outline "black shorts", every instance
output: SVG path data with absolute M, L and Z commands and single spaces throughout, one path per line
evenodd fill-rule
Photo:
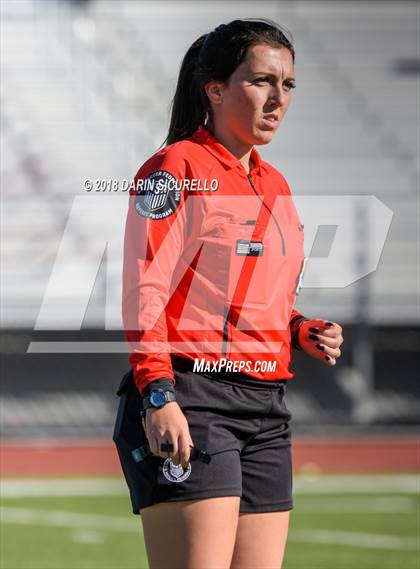
M 176 383 L 175 389 L 178 403 L 187 419 L 194 446 L 211 454 L 211 462 L 207 464 L 198 460 L 190 461 L 188 470 L 184 472 L 181 465 L 173 470 L 169 461 L 159 456 L 149 456 L 139 463 L 134 460 L 131 451 L 147 443 L 147 439 L 142 425 L 140 413 L 142 398 L 134 382 L 131 369 L 124 377 L 117 392 L 120 399 L 113 437 L 129 490 L 134 515 L 139 514 L 141 509 L 160 502 L 198 499 L 221 496 L 241 496 L 240 512 L 258 512 L 285 511 L 293 509 L 290 412 L 283 403 L 287 380 L 264 382 L 239 373 L 222 374 L 194 373 L 191 368 L 191 362 L 184 358 L 172 357 L 173 367 Z

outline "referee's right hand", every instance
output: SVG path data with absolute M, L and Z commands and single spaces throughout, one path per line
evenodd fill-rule
M 190 457 L 190 446 L 194 446 L 189 430 L 187 419 L 176 401 L 166 403 L 162 408 L 157 408 L 149 407 L 146 411 L 146 418 L 143 424 L 150 448 L 153 454 L 165 458 L 171 458 L 173 463 L 177 465 L 181 464 L 184 469 L 187 468 Z M 161 443 L 169 443 L 173 445 L 173 452 L 160 451 Z

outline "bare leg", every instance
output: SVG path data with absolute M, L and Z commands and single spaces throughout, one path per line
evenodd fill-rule
M 235 542 L 239 511 L 240 497 L 233 496 L 211 498 L 173 502 L 164 502 L 142 509 L 141 515 L 146 546 L 150 569 L 229 569 Z
M 283 512 L 253 513 L 239 513 L 239 519 L 235 547 L 230 569 L 255 569 L 259 568 L 270 569 L 281 569 L 284 555 L 288 531 L 290 511 Z

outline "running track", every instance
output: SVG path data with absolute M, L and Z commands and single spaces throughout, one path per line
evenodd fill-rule
M 293 472 L 358 473 L 399 473 L 420 471 L 420 437 L 412 436 L 366 436 L 356 435 L 352 437 L 294 437 L 293 442 Z M 0 447 L 0 476 L 101 476 L 118 475 L 122 473 L 115 447 L 111 441 L 97 440 L 67 440 L 3 441 Z

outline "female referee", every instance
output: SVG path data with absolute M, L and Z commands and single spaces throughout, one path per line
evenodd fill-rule
M 196 39 L 183 59 L 172 105 L 170 127 L 165 146 L 153 154 L 138 170 L 129 199 L 124 246 L 123 315 L 125 333 L 130 349 L 130 369 L 119 386 L 120 401 L 114 436 L 134 511 L 141 516 L 150 569 L 277 568 L 282 566 L 290 513 L 293 508 L 290 415 L 284 401 L 292 350 L 298 349 L 330 366 L 335 366 L 343 340 L 341 327 L 337 323 L 308 318 L 293 309 L 304 269 L 303 229 L 287 183 L 281 173 L 261 158 L 254 146 L 270 144 L 288 108 L 295 85 L 293 45 L 276 23 L 263 19 L 233 20 Z

